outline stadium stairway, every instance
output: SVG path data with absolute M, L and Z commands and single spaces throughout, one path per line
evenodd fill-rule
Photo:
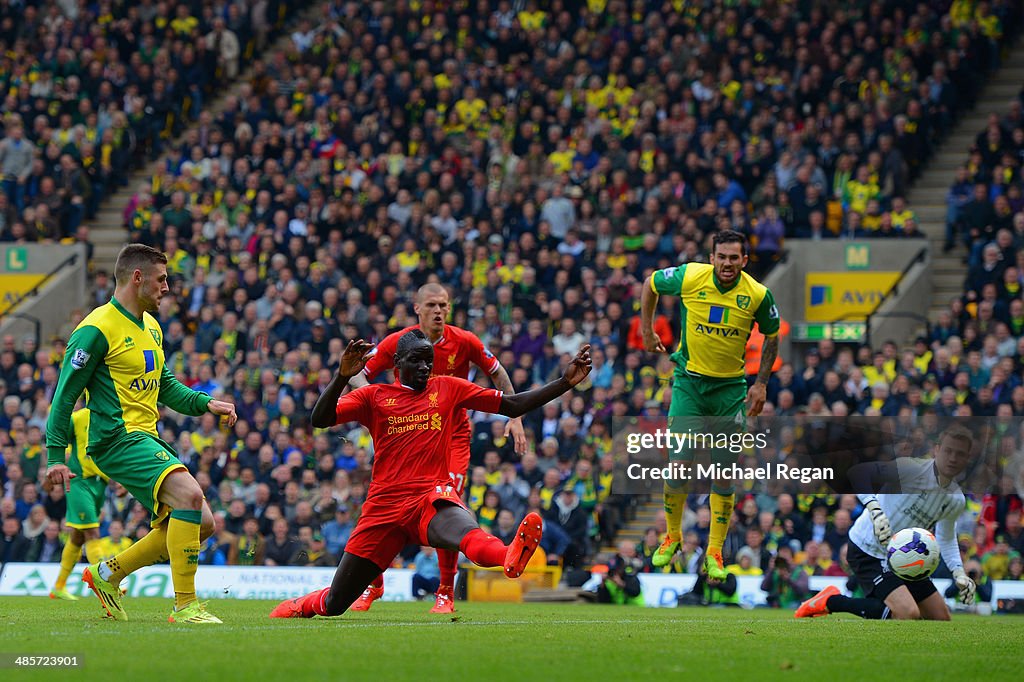
M 622 527 L 616 536 L 613 545 L 606 544 L 600 548 L 598 552 L 615 554 L 617 550 L 615 545 L 623 540 L 627 540 L 637 543 L 641 541 L 647 528 L 656 525 L 655 521 L 658 515 L 663 512 L 663 504 L 658 494 L 657 499 L 650 499 L 635 506 L 635 516 Z
M 985 129 L 989 113 L 997 113 L 1001 116 L 1007 113 L 1009 102 L 1019 94 L 1024 84 L 1024 41 L 1018 41 L 1003 61 L 1004 66 L 993 75 L 983 88 L 974 109 L 967 113 L 953 128 L 950 135 L 944 140 L 920 177 L 913 185 L 908 195 L 908 203 L 917 215 L 921 231 L 928 236 L 931 246 L 933 291 L 929 319 L 934 322 L 938 313 L 947 308 L 952 298 L 962 295 L 966 271 L 963 246 L 959 246 L 947 254 L 943 253 L 947 209 L 945 196 L 954 179 L 956 168 L 966 162 L 969 150 L 978 134 Z
M 127 186 L 107 197 L 101 205 L 94 220 L 89 223 L 90 240 L 95 247 L 91 267 L 91 271 L 104 270 L 111 273 L 119 251 L 128 240 L 128 231 L 125 225 L 124 212 L 139 187 L 149 187 L 153 172 L 163 161 L 163 157 L 130 173 Z M 216 117 L 222 110 L 227 96 L 238 93 L 240 85 L 251 80 L 252 68 L 251 63 L 229 87 L 223 89 L 216 99 L 211 100 L 204 109 L 211 112 Z M 322 3 L 317 2 L 292 18 L 287 25 L 291 27 L 306 17 L 316 23 L 316 17 L 325 11 Z M 291 31 L 285 28 L 275 41 L 266 47 L 264 54 L 281 49 L 290 41 Z M 198 122 L 193 122 L 188 128 L 184 129 L 178 137 L 168 142 L 168 146 L 175 146 L 181 143 L 190 129 L 197 126 Z

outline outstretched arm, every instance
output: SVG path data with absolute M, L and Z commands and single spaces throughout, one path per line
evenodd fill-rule
M 562 377 L 540 388 L 515 395 L 503 395 L 499 413 L 509 417 L 518 417 L 549 402 L 555 398 L 567 392 L 585 379 L 591 370 L 590 344 L 582 346 L 576 356 L 567 368 Z
M 347 346 L 340 363 L 338 371 L 315 404 L 311 414 L 311 424 L 317 428 L 329 428 L 337 424 L 337 403 L 343 391 L 357 375 L 362 377 L 362 369 L 374 344 L 360 340 L 352 340 Z
M 521 418 L 517 417 L 509 420 L 506 425 L 504 435 L 507 438 L 511 434 L 513 438 L 515 452 L 521 455 L 526 453 L 527 449 L 527 441 Z M 516 394 L 515 389 L 507 372 L 503 366 L 498 364 L 496 369 L 491 375 L 491 380 L 495 387 L 499 390 L 506 396 L 511 396 Z
M 163 369 L 158 400 L 165 405 L 178 412 L 190 416 L 199 416 L 207 412 L 227 418 L 227 426 L 232 428 L 237 420 L 237 415 L 233 403 L 214 399 L 206 393 L 190 389 L 179 381 L 165 364 Z
M 204 392 L 196 391 L 182 384 L 165 364 L 162 372 L 158 400 L 175 411 L 188 416 L 199 416 L 205 413 L 212 398 Z

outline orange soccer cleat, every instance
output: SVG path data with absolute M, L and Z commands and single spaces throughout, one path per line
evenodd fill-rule
M 301 618 L 305 617 L 303 613 L 302 604 L 306 597 L 304 596 L 283 601 L 274 608 L 269 615 L 270 618 Z
M 829 585 L 818 593 L 813 597 L 805 601 L 799 606 L 794 615 L 795 618 L 809 618 L 829 615 L 827 604 L 829 597 L 841 594 L 839 588 L 834 585 Z
M 507 550 L 504 565 L 505 575 L 510 578 L 517 578 L 521 576 L 540 543 L 542 537 L 543 527 L 542 517 L 532 511 L 523 519 L 513 540 Z
M 369 586 L 364 591 L 348 609 L 350 611 L 359 611 L 361 612 L 369 610 L 373 602 L 381 598 L 384 593 L 384 589 Z
M 447 586 L 439 587 L 436 596 L 435 606 L 429 612 L 433 614 L 450 614 L 455 613 L 453 587 Z
M 276 606 L 269 615 L 270 618 L 311 618 L 319 613 L 323 616 L 326 596 L 331 588 L 327 587 L 300 597 L 283 601 Z

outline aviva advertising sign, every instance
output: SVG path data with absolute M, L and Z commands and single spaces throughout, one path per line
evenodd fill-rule
M 44 274 L 0 274 L 0 310 L 6 309 L 18 301 L 29 292 L 36 288 L 45 277 Z
M 805 320 L 812 322 L 853 321 L 862 320 L 875 309 L 899 278 L 899 272 L 861 272 L 853 273 L 831 272 L 811 272 L 806 274 L 805 293 Z

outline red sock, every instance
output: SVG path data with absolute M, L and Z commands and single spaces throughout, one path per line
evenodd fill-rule
M 370 587 L 381 589 L 384 585 L 383 576 L 384 575 L 380 574 L 370 583 Z
M 303 617 L 311 618 L 315 615 L 326 616 L 326 597 L 330 590 L 330 586 L 309 594 L 304 597 L 301 604 Z
M 497 538 L 477 528 L 466 534 L 460 544 L 460 550 L 474 563 L 482 567 L 492 567 L 504 565 L 507 549 L 505 545 Z
M 458 566 L 458 552 L 438 549 L 437 553 L 440 575 L 440 582 L 439 589 L 446 588 L 453 588 Z

